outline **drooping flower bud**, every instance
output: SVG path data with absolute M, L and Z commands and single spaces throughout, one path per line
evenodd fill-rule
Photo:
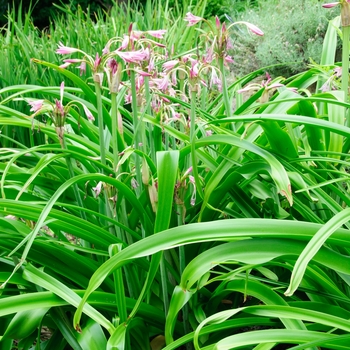
M 117 93 L 119 89 L 119 85 L 121 80 L 122 65 L 117 63 L 117 61 L 113 58 L 107 62 L 107 66 L 105 70 L 107 77 L 110 93 Z

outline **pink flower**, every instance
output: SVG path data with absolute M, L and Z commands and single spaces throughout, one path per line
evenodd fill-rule
M 213 85 L 217 85 L 219 91 L 223 90 L 222 89 L 222 82 L 219 78 L 218 76 L 215 68 L 213 68 L 211 74 L 209 85 L 211 88 Z
M 176 71 L 173 71 L 171 74 L 171 81 L 173 86 L 176 86 L 177 84 L 177 76 Z
M 235 24 L 237 24 L 241 23 L 247 26 L 252 32 L 253 33 L 257 35 L 262 36 L 264 35 L 263 31 L 261 30 L 256 26 L 255 25 L 248 22 L 242 21 L 238 22 L 235 22 Z
M 111 93 L 117 93 L 119 88 L 119 86 L 121 79 L 122 65 L 117 63 L 117 61 L 113 58 L 112 58 L 107 61 L 107 65 L 104 69 L 106 73 L 109 88 Z
M 110 44 L 112 43 L 108 42 L 104 48 L 102 50 L 102 54 L 105 55 L 109 53 L 110 51 Z
M 101 62 L 101 56 L 100 58 L 98 53 L 96 53 L 96 55 L 94 63 L 94 71 L 97 72 L 100 64 Z
M 190 201 L 191 206 L 194 206 L 196 201 L 196 187 L 195 178 L 191 175 L 189 175 L 189 184 L 190 182 L 193 186 L 193 190 Z
M 149 61 L 148 67 L 147 67 L 149 72 L 152 72 L 154 70 L 155 66 L 154 61 L 154 57 L 151 57 Z
M 166 30 L 161 29 L 159 30 L 152 30 L 145 32 L 148 34 L 154 37 L 159 39 L 163 39 L 163 35 L 168 31 Z
M 219 31 L 221 26 L 220 20 L 218 16 L 215 17 L 216 27 Z
M 331 83 L 329 78 L 321 87 L 320 90 L 322 92 L 327 92 L 331 90 Z
M 207 51 L 207 53 L 203 58 L 203 62 L 209 64 L 213 61 L 214 57 L 213 49 L 211 45 Z
M 101 181 L 96 185 L 97 186 L 92 188 L 95 193 L 96 197 L 98 197 L 101 191 L 102 187 L 102 183 Z
M 31 107 L 30 111 L 35 112 L 39 111 L 42 108 L 44 101 L 43 99 L 39 99 L 41 100 L 37 100 L 28 102 Z
M 189 22 L 187 26 L 192 26 L 203 20 L 203 18 L 202 18 L 194 15 L 190 12 L 189 11 L 184 19 L 184 20 Z
M 170 103 L 170 100 L 167 98 L 163 96 L 159 96 L 161 97 L 159 98 L 167 103 Z
M 64 82 L 62 82 L 60 86 L 60 100 L 59 102 L 56 98 L 55 101 L 56 109 L 55 113 L 59 112 L 58 113 L 62 116 L 60 117 L 64 118 L 66 113 L 65 113 L 63 104 L 64 86 Z
M 136 41 L 143 37 L 143 32 L 141 31 L 132 31 L 130 35 L 130 39 L 134 41 Z
M 93 121 L 96 119 L 94 117 L 88 108 L 83 104 L 82 104 L 84 111 L 88 119 L 88 120 Z
M 131 181 L 131 186 L 134 190 L 135 189 L 139 187 L 139 185 L 135 178 L 132 178 Z
M 65 69 L 72 64 L 68 62 L 65 63 L 59 66 L 59 68 L 64 69 Z
M 56 107 L 58 111 L 62 118 L 66 117 L 65 116 L 64 108 L 62 103 L 56 99 L 55 101 Z
M 65 59 L 62 61 L 66 62 L 71 63 L 78 63 L 82 61 L 81 59 Z
M 172 69 L 177 65 L 179 61 L 177 60 L 172 60 L 165 62 L 162 66 L 164 71 L 166 71 L 166 72 Z
M 130 93 L 128 94 L 126 94 L 125 97 L 125 104 L 130 104 L 132 101 L 132 97 Z
M 335 67 L 334 70 L 336 77 L 341 77 L 342 73 L 342 67 Z
M 59 42 L 58 49 L 56 51 L 57 54 L 70 54 L 75 52 L 79 52 L 80 50 L 78 49 L 65 46 L 64 46 L 62 42 Z
M 144 83 L 144 76 L 140 75 L 138 76 L 137 76 L 135 80 L 136 84 L 136 91 L 139 91 Z
M 107 66 L 110 71 L 112 75 L 116 74 L 116 73 L 118 69 L 118 64 L 115 59 L 111 58 L 113 59 L 109 59 L 107 63 Z
M 164 92 L 168 89 L 169 83 L 169 77 L 167 75 L 162 79 L 156 79 L 158 80 L 157 82 L 157 86 L 159 89 L 160 90 Z
M 64 88 L 64 81 L 63 81 L 60 86 L 60 101 L 62 105 L 63 102 Z
M 198 65 L 199 67 L 198 61 L 193 61 L 191 62 L 192 66 L 190 70 L 190 78 L 194 78 L 198 77 L 199 71 Z
M 117 51 L 124 50 L 128 47 L 130 37 L 129 39 L 129 36 L 126 35 L 125 34 L 122 42 L 121 47 L 118 48 Z
M 80 69 L 80 76 L 82 76 L 86 71 L 86 62 L 84 61 L 82 61 L 80 65 L 81 66 L 76 67 L 79 69 Z
M 82 61 L 81 59 L 65 59 L 64 61 L 65 63 L 61 65 L 60 64 L 60 68 L 64 69 L 71 65 L 73 63 L 78 63 Z
M 331 3 L 323 4 L 322 7 L 327 8 L 332 8 L 340 4 L 340 2 L 333 2 L 335 3 Z
M 126 62 L 129 63 L 138 63 L 147 59 L 148 57 L 147 51 L 146 53 L 145 50 L 140 49 L 142 50 L 135 51 L 123 52 L 119 51 L 115 51 L 116 54 Z
M 225 63 L 233 63 L 234 61 L 232 57 L 228 55 L 225 55 L 224 58 Z
M 185 172 L 183 175 L 183 177 L 185 177 L 190 173 L 193 171 L 193 167 L 191 165 Z
M 141 70 L 139 69 L 135 69 L 136 72 L 140 75 L 144 77 L 149 77 L 153 75 L 149 73 Z

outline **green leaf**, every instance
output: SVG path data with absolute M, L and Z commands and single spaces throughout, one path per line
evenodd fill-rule
M 77 334 L 77 339 L 80 345 L 83 350 L 97 350 L 106 349 L 107 341 L 100 324 L 99 324 L 91 319 L 88 319 L 86 323 L 82 329 L 82 331 Z
M 21 339 L 28 337 L 31 334 L 38 328 L 42 319 L 50 308 L 39 308 L 39 309 L 17 312 L 11 321 L 4 334 L 4 338 Z
M 162 231 L 169 228 L 169 225 L 172 211 L 173 201 L 174 192 L 178 169 L 179 153 L 178 151 L 165 151 L 163 152 L 157 152 L 157 163 L 158 185 L 158 207 L 156 219 L 155 224 L 155 233 Z
M 323 226 L 313 237 L 302 252 L 299 257 L 294 266 L 289 287 L 285 293 L 286 296 L 291 296 L 296 290 L 300 284 L 308 264 L 310 261 L 317 253 L 328 238 L 339 228 L 344 224 L 348 222 L 350 218 L 350 208 L 346 208 L 341 212 L 336 215 Z

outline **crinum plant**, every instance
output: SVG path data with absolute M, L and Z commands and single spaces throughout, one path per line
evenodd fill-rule
M 218 19 L 204 20 L 201 7 L 180 18 L 172 18 L 160 29 L 140 30 L 137 21 L 97 49 L 83 50 L 57 42 L 58 65 L 37 59 L 33 62 L 65 77 L 65 86 L 16 85 L 0 90 L 8 96 L 0 102 L 0 123 L 29 134 L 27 142 L 16 133 L 2 132 L 0 140 L 7 139 L 8 146 L 1 149 L 0 247 L 1 251 L 0 341 L 3 348 L 92 349 L 190 349 L 273 348 L 284 343 L 290 348 L 345 348 L 349 339 L 349 269 L 348 128 L 339 117 L 348 106 L 336 90 L 309 92 L 312 84 L 324 85 L 324 77 L 315 67 L 295 77 L 269 79 L 259 84 L 252 80 L 264 71 L 254 72 L 228 85 L 226 79 L 230 61 L 229 54 L 232 27 Z M 23 112 L 6 105 L 21 100 L 30 103 Z M 258 34 L 262 34 L 254 25 L 243 23 Z M 251 95 L 245 100 L 240 97 L 249 88 Z M 53 119 L 40 120 L 39 113 Z M 86 109 L 86 118 L 79 112 Z M 61 118 L 58 133 L 57 118 Z

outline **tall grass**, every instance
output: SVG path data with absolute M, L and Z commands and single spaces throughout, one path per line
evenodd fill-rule
M 349 105 L 342 92 L 331 39 L 338 30 L 331 24 L 323 48 L 328 58 L 327 66 L 320 65 L 285 80 L 268 78 L 259 85 L 253 81 L 263 70 L 253 72 L 229 85 L 226 80 L 228 75 L 226 43 L 231 40 L 229 26 L 213 18 L 188 27 L 189 14 L 177 12 L 161 2 L 146 2 L 145 15 L 128 7 L 114 7 L 104 20 L 99 13 L 94 21 L 81 11 L 57 18 L 48 32 L 39 33 L 26 16 L 22 27 L 11 13 L 7 34 L 2 37 L 1 49 L 10 64 L 0 68 L 4 72 L 0 92 L 1 158 L 0 203 L 0 278 L 2 285 L 0 300 L 0 343 L 3 349 L 233 349 L 270 349 L 283 344 L 291 349 L 345 349 L 349 341 L 350 290 L 349 235 L 349 129 L 343 117 Z M 202 17 L 206 7 L 204 2 L 188 8 L 197 16 Z M 82 60 L 88 61 L 86 73 L 80 76 Z M 73 52 L 64 56 L 55 54 L 61 41 L 60 51 Z M 125 52 L 132 52 L 132 63 L 125 61 Z M 63 67 L 63 59 L 79 60 Z M 148 31 L 167 28 L 166 33 Z M 12 74 L 8 67 L 19 66 Z M 125 22 L 117 21 L 124 14 Z

